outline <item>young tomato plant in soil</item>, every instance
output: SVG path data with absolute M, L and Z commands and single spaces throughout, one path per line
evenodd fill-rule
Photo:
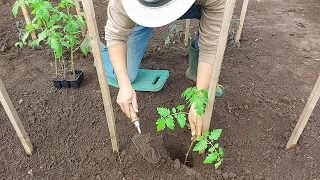
M 80 27 L 85 27 L 86 25 L 83 14 L 77 15 L 71 13 L 71 10 L 75 5 L 73 0 L 61 0 L 58 4 L 58 6 L 54 7 L 51 2 L 44 0 L 17 0 L 12 9 L 13 17 L 17 17 L 19 7 L 20 8 L 27 8 L 31 9 L 31 15 L 33 16 L 32 23 L 25 26 L 26 30 L 22 36 L 21 41 L 17 42 L 16 46 L 22 47 L 27 45 L 33 48 L 36 47 L 40 47 L 44 43 L 49 46 L 52 50 L 54 54 L 55 60 L 55 77 L 62 76 L 65 80 L 67 77 L 67 65 L 65 60 L 63 50 L 70 50 L 70 56 L 69 60 L 70 64 L 70 71 L 73 75 L 74 80 L 76 76 L 75 70 L 74 55 L 74 51 L 78 49 L 74 47 L 80 44 L 80 40 L 79 42 L 81 32 Z M 32 41 L 28 41 L 31 31 L 35 31 L 37 35 L 37 39 Z M 87 49 L 82 49 L 83 54 L 87 54 Z M 60 65 L 60 69 L 62 73 L 59 73 L 58 68 L 58 64 Z
M 182 94 L 182 98 L 183 96 L 188 102 L 184 105 L 179 105 L 170 109 L 169 108 L 161 107 L 157 108 L 158 113 L 160 116 L 156 123 L 158 132 L 164 130 L 166 127 L 174 131 L 175 125 L 175 119 L 181 128 L 183 128 L 190 125 L 186 123 L 186 122 L 188 113 L 184 111 L 186 105 L 190 108 L 193 103 L 197 114 L 196 123 L 197 125 L 198 118 L 204 114 L 205 107 L 208 102 L 208 92 L 205 90 L 198 90 L 197 87 L 187 88 Z M 224 151 L 222 147 L 219 146 L 218 140 L 222 132 L 222 129 L 214 129 L 216 130 L 208 131 L 204 132 L 203 135 L 195 134 L 195 137 L 198 137 L 197 142 L 194 147 L 194 141 L 192 141 L 186 155 L 185 159 L 184 164 L 186 164 L 189 154 L 192 148 L 192 146 L 194 151 L 200 151 L 207 150 L 208 154 L 203 163 L 206 164 L 214 164 L 216 169 L 222 164 L 224 155 Z M 197 130 L 198 126 L 195 132 L 199 132 Z

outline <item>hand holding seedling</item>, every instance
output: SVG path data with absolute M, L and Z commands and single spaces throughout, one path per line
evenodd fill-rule
M 202 163 L 209 164 L 214 163 L 216 169 L 220 166 L 223 161 L 224 152 L 217 142 L 222 132 L 221 128 L 210 131 L 202 132 L 202 117 L 205 111 L 205 107 L 208 103 L 208 92 L 205 90 L 198 90 L 196 86 L 185 90 L 182 95 L 187 100 L 187 104 L 190 109 L 189 113 L 183 112 L 185 105 L 178 105 L 177 107 L 173 107 L 171 110 L 163 107 L 157 108 L 157 110 L 160 116 L 156 123 L 158 132 L 163 130 L 167 127 L 172 130 L 174 130 L 175 124 L 174 118 L 182 129 L 187 125 L 191 128 L 192 134 L 194 137 L 186 154 L 185 161 L 184 163 L 186 164 L 189 154 L 192 148 L 195 141 L 198 141 L 192 151 L 202 151 L 208 149 L 208 154 L 206 158 Z M 190 125 L 186 123 L 186 115 L 188 114 Z
M 198 137 L 198 136 L 202 134 L 203 123 L 202 119 L 203 120 L 202 116 L 198 116 L 196 111 L 195 104 L 192 104 L 190 109 L 189 111 L 188 118 L 190 125 L 191 130 L 192 140 L 196 140 Z M 197 133 L 196 131 L 197 128 Z

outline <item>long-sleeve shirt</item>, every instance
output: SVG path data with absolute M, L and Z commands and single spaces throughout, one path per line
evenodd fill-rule
M 211 64 L 213 64 L 217 49 L 218 40 L 222 21 L 224 12 L 225 0 L 195 0 L 194 4 L 202 6 L 200 24 L 199 30 L 200 34 L 198 43 L 199 45 L 199 61 Z M 107 10 L 108 19 L 105 28 L 105 39 L 107 43 L 107 47 L 119 44 L 123 44 L 127 42 L 130 35 L 133 29 L 135 24 L 130 18 L 127 14 L 123 7 L 121 0 L 110 0 Z

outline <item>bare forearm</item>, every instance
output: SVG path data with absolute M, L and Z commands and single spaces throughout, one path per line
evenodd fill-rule
M 213 65 L 207 63 L 201 62 L 199 62 L 198 67 L 197 79 L 197 83 L 196 85 L 198 89 L 209 89 L 210 83 L 213 67 Z
M 131 85 L 128 75 L 127 70 L 127 44 L 120 44 L 118 45 L 110 46 L 108 49 L 110 60 L 116 74 L 120 88 L 123 87 L 127 87 L 125 86 Z

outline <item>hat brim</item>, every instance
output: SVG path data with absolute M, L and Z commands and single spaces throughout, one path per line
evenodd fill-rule
M 129 17 L 136 23 L 143 26 L 148 27 L 158 27 L 166 25 L 176 20 L 182 16 L 183 14 L 187 12 L 189 8 L 193 5 L 194 1 L 195 0 L 172 0 L 166 4 L 162 6 L 158 7 L 149 7 L 142 4 L 137 0 L 122 0 L 122 3 L 125 10 Z

